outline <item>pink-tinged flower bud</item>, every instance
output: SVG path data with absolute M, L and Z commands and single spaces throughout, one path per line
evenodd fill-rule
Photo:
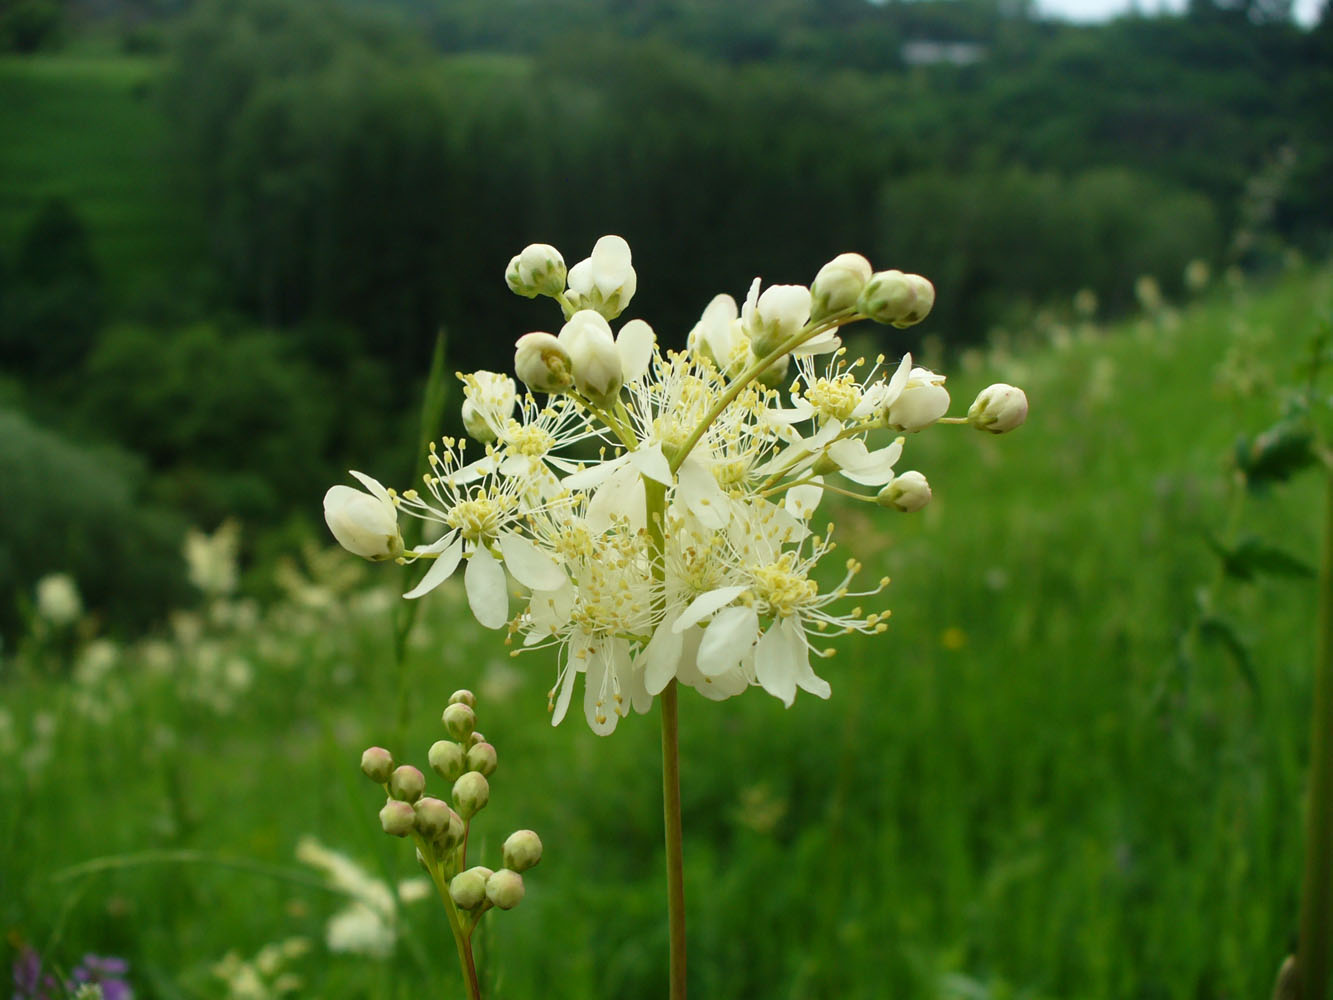
M 463 842 L 466 830 L 463 820 L 455 811 L 451 809 L 448 824 L 445 830 L 436 837 L 434 842 L 438 851 L 442 853 L 452 850 Z
M 465 910 L 474 910 L 487 901 L 486 885 L 493 872 L 488 868 L 477 866 L 460 873 L 451 880 L 449 888 L 450 895 L 456 905 Z
M 487 879 L 485 889 L 487 899 L 495 906 L 504 910 L 512 909 L 524 898 L 525 890 L 521 875 L 514 871 L 505 868 L 495 872 Z
M 998 382 L 986 388 L 978 395 L 968 411 L 968 421 L 974 428 L 996 434 L 1005 433 L 1019 427 L 1025 422 L 1028 411 L 1027 397 L 1022 389 Z
M 460 702 L 448 705 L 442 714 L 442 720 L 450 735 L 457 741 L 465 742 L 475 729 L 476 717 L 472 708 Z
M 912 513 L 920 510 L 930 501 L 932 494 L 928 483 L 924 475 L 917 471 L 908 471 L 897 476 L 877 494 L 877 501 L 881 506 L 890 507 L 905 513 Z
M 392 772 L 389 779 L 389 792 L 392 798 L 411 803 L 416 801 L 425 791 L 425 778 L 420 770 L 410 765 L 401 765 Z
M 388 750 L 378 747 L 371 747 L 364 751 L 361 760 L 361 768 L 364 774 L 376 783 L 383 784 L 388 781 L 395 765 L 393 756 Z
M 519 830 L 511 834 L 503 844 L 503 866 L 520 873 L 532 868 L 541 860 L 543 847 L 539 837 L 533 830 Z
M 531 391 L 555 394 L 567 391 L 573 384 L 573 371 L 571 359 L 567 350 L 553 334 L 542 332 L 533 332 L 520 337 L 516 345 L 514 366 L 516 375 Z
M 454 784 L 452 794 L 455 807 L 464 821 L 468 821 L 489 803 L 489 784 L 485 776 L 475 771 L 469 771 L 461 776 Z
M 464 750 L 458 743 L 446 740 L 440 740 L 433 744 L 428 753 L 428 761 L 433 770 L 445 780 L 451 782 L 456 781 L 466 769 Z
M 818 320 L 854 307 L 873 272 L 870 263 L 864 256 L 854 253 L 845 253 L 837 256 L 821 267 L 810 288 L 812 298 L 811 319 Z
M 412 805 L 405 801 L 395 800 L 389 800 L 380 811 L 379 816 L 383 831 L 391 836 L 406 837 L 414 830 L 415 826 L 416 815 Z
M 453 809 L 444 801 L 431 797 L 422 797 L 413 804 L 415 815 L 415 828 L 427 841 L 435 841 L 448 831 L 451 817 L 455 815 Z
M 559 333 L 558 340 L 566 348 L 572 364 L 574 385 L 578 392 L 599 405 L 607 403 L 618 394 L 623 383 L 623 367 L 610 326 L 604 316 L 590 309 L 575 312 Z
M 325 519 L 330 531 L 341 546 L 354 554 L 373 561 L 381 561 L 396 558 L 404 552 L 404 546 L 397 522 L 397 509 L 388 491 L 371 477 L 352 472 L 370 491 L 365 492 L 342 485 L 335 485 L 327 491 L 324 500 Z
M 452 693 L 447 701 L 449 705 L 461 703 L 475 710 L 476 704 L 476 698 L 472 691 L 465 689 L 459 689 Z
M 482 733 L 478 731 L 474 731 L 468 738 L 465 744 L 466 748 L 469 749 L 487 741 Z
M 469 748 L 466 755 L 466 765 L 468 770 L 478 772 L 488 777 L 495 771 L 498 761 L 496 750 L 490 743 L 482 742 Z
M 516 294 L 533 299 L 538 295 L 553 297 L 560 295 L 565 290 L 566 268 L 564 259 L 557 249 L 545 244 L 531 244 L 512 258 L 506 270 L 505 276 L 508 287 Z
M 950 397 L 943 384 L 945 378 L 923 368 L 914 368 L 911 372 L 907 385 L 890 405 L 887 414 L 887 423 L 892 429 L 909 432 L 919 431 L 939 420 L 947 411 L 950 404 Z

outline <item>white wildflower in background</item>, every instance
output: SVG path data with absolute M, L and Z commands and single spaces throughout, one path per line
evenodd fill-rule
M 296 848 L 297 859 L 322 871 L 331 885 L 350 897 L 350 903 L 330 918 L 325 931 L 327 948 L 334 952 L 347 952 L 378 958 L 387 958 L 392 954 L 397 937 L 395 900 L 389 885 L 375 878 L 346 856 L 326 847 L 313 838 L 302 837 Z M 430 892 L 430 882 L 422 877 L 402 881 L 398 887 L 398 897 L 404 904 L 424 899 Z
M 335 485 L 324 500 L 329 529 L 345 548 L 366 558 L 430 563 L 407 597 L 419 599 L 461 572 L 467 602 L 481 625 L 506 631 L 521 650 L 555 649 L 557 677 L 548 697 L 554 723 L 566 715 L 581 680 L 583 715 L 596 733 L 607 734 L 632 710 L 642 712 L 675 680 L 717 701 L 757 686 L 789 706 L 800 690 L 827 699 L 832 685 L 812 664 L 833 653 L 827 641 L 840 634 L 883 632 L 889 612 L 858 603 L 878 596 L 888 580 L 857 586 L 858 560 L 833 554 L 834 527 L 815 522 L 825 493 L 906 512 L 921 510 L 932 498 L 925 475 L 900 467 L 909 436 L 942 422 L 1003 434 L 1024 422 L 1028 403 L 1021 389 L 998 383 L 980 394 L 966 417 L 947 417 L 951 400 L 942 375 L 902 358 L 848 359 L 840 329 L 863 318 L 900 328 L 923 320 L 934 303 L 934 288 L 925 278 L 895 270 L 875 271 L 863 256 L 843 253 L 820 269 L 811 286 L 752 282 L 740 304 L 728 293 L 711 298 L 680 352 L 660 351 L 654 331 L 643 320 L 618 321 L 638 287 L 629 247 L 620 236 L 607 236 L 567 272 L 558 250 L 535 243 L 511 259 L 505 280 L 518 295 L 555 298 L 564 318 L 558 333 L 528 332 L 516 344 L 515 371 L 526 394 L 506 375 L 484 371 L 464 375 L 464 424 L 481 453 L 452 438 L 431 446 L 423 488 L 394 491 L 357 472 L 365 491 Z M 406 513 L 439 528 L 435 541 L 404 551 L 396 517 Z
M 50 624 L 59 627 L 70 625 L 79 619 L 83 612 L 82 600 L 76 583 L 70 575 L 63 573 L 56 573 L 41 577 L 35 587 L 37 613 Z
M 188 531 L 185 538 L 183 550 L 190 581 L 207 596 L 213 598 L 223 597 L 235 591 L 238 580 L 238 555 L 240 539 L 240 525 L 233 520 L 226 520 L 211 535 L 195 529 Z

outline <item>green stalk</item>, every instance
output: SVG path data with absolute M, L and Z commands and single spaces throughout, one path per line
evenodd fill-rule
M 664 826 L 668 906 L 669 946 L 669 1000 L 686 1000 L 686 929 L 679 766 L 678 709 L 678 687 L 674 677 L 660 694 L 662 729 Z M 664 525 L 667 486 L 644 477 L 646 518 L 652 552 L 652 574 L 658 588 L 657 605 L 665 602 Z
M 1297 965 L 1301 996 L 1306 1000 L 1327 1000 L 1331 956 L 1333 952 L 1333 474 L 1328 475 L 1325 509 L 1324 544 L 1319 588 L 1318 633 L 1310 746 L 1311 759 L 1309 795 L 1305 834 L 1306 846 Z

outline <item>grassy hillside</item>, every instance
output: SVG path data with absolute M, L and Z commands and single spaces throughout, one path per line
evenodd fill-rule
M 693 989 L 698 997 L 1195 998 L 1264 995 L 1294 935 L 1314 590 L 1302 581 L 1221 582 L 1205 539 L 1255 533 L 1303 558 L 1315 549 L 1317 482 L 1300 480 L 1256 501 L 1232 490 L 1227 463 L 1235 438 L 1269 426 L 1319 312 L 1333 304 L 1333 276 L 1323 270 L 1293 272 L 1266 290 L 1220 289 L 1179 316 L 1166 312 L 1113 329 L 1059 329 L 1040 347 L 996 349 L 952 367 L 955 401 L 1000 378 L 1026 386 L 1033 404 L 1029 425 L 1005 439 L 942 426 L 910 442 L 904 464 L 929 474 L 936 500 L 919 516 L 829 511 L 870 576 L 890 572 L 891 630 L 876 640 L 847 639 L 824 671 L 835 691 L 829 703 L 803 696 L 790 711 L 757 690 L 720 705 L 682 697 L 685 818 Z M 543 653 L 511 661 L 496 638 L 471 623 L 456 587 L 436 594 L 414 639 L 404 687 L 390 667 L 386 616 L 400 585 L 396 571 L 331 554 L 305 575 L 281 572 L 291 602 L 261 615 L 228 601 L 207 617 L 182 617 L 154 643 L 74 657 L 55 640 L 31 645 L 26 675 L 8 674 L 0 733 L 1 926 L 69 963 L 88 950 L 127 956 L 140 997 L 227 997 L 213 965 L 229 951 L 251 958 L 266 944 L 304 936 L 311 950 L 286 961 L 306 997 L 452 997 L 457 987 L 446 925 L 429 902 L 406 904 L 407 929 L 394 962 L 325 953 L 322 925 L 346 901 L 317 887 L 293 852 L 311 834 L 383 877 L 415 874 L 406 851 L 377 831 L 378 792 L 355 771 L 360 749 L 378 742 L 422 766 L 450 690 L 475 688 L 481 727 L 500 752 L 492 805 L 479 817 L 485 859 L 513 827 L 538 829 L 547 846 L 522 907 L 490 920 L 486 969 L 494 997 L 659 996 L 665 979 L 656 719 L 634 717 L 603 741 L 573 719 L 552 731 L 544 707 L 555 667 Z M 1249 646 L 1254 682 L 1198 626 L 1200 600 Z M 69 866 L 111 856 L 102 870 L 71 874 Z M 123 855 L 148 849 L 195 852 L 146 859 Z
M 155 60 L 120 56 L 44 55 L 24 57 L 0 57 L 0 247 L 9 254 L 40 203 L 51 197 L 67 198 L 88 227 L 96 253 L 113 290 L 125 294 L 147 281 L 163 282 L 200 256 L 202 235 L 198 220 L 177 192 L 166 145 L 166 126 L 152 93 L 159 66 Z

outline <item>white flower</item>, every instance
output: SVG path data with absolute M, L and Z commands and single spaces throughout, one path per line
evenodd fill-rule
M 340 545 L 354 554 L 375 562 L 395 558 L 403 553 L 403 542 L 397 524 L 397 509 L 389 492 L 375 479 L 354 470 L 349 473 L 364 485 L 367 493 L 342 485 L 335 485 L 328 490 L 324 499 L 324 512 L 327 525 Z
M 809 289 L 800 285 L 771 285 L 760 294 L 761 279 L 756 278 L 750 288 L 741 313 L 742 327 L 757 357 L 765 356 L 802 330 L 810 317 L 811 297 Z
M 997 434 L 1009 432 L 1025 423 L 1028 411 L 1028 400 L 1023 390 L 1005 383 L 997 383 L 986 388 L 977 396 L 968 412 L 968 422 L 975 428 Z
M 854 307 L 866 283 L 872 275 L 872 267 L 864 256 L 854 253 L 845 253 L 837 256 L 821 267 L 811 286 L 813 318 L 819 319 Z
M 587 308 L 596 310 L 608 319 L 616 318 L 628 305 L 637 287 L 637 277 L 632 265 L 631 251 L 626 241 L 618 235 L 606 235 L 597 241 L 590 257 L 573 266 L 568 273 L 569 298 L 576 308 Z
M 934 423 L 947 413 L 951 398 L 944 386 L 945 376 L 936 374 L 926 369 L 917 367 L 912 369 L 905 387 L 888 408 L 887 425 L 897 430 L 909 432 L 919 431 Z
M 516 383 L 509 376 L 483 370 L 462 376 L 465 397 L 462 407 L 462 419 L 469 436 L 482 443 L 487 443 L 495 440 L 499 432 L 512 415 L 517 401 Z
M 930 501 L 932 494 L 928 483 L 924 475 L 917 471 L 907 471 L 896 477 L 879 492 L 877 499 L 882 506 L 891 507 L 905 513 L 911 513 L 920 510 Z
M 233 520 L 227 520 L 211 535 L 192 529 L 186 535 L 183 551 L 190 581 L 205 594 L 212 597 L 219 597 L 230 593 L 235 590 L 238 580 L 237 554 L 240 541 L 240 526 Z
M 705 357 L 730 379 L 736 376 L 749 364 L 750 350 L 749 338 L 743 331 L 737 304 L 732 296 L 720 293 L 711 300 L 687 338 L 688 349 L 695 354 Z
M 61 626 L 72 624 L 81 616 L 83 609 L 82 601 L 75 581 L 70 575 L 63 573 L 56 573 L 45 576 L 38 580 L 35 588 L 37 613 L 52 625 Z
M 604 316 L 592 309 L 583 309 L 573 314 L 563 327 L 557 338 L 570 357 L 575 389 L 595 403 L 604 404 L 618 393 L 624 381 L 624 367 L 608 322 Z
M 515 362 L 515 373 L 534 392 L 555 393 L 564 392 L 573 385 L 572 363 L 567 350 L 554 335 L 543 332 L 532 332 L 519 338 L 516 345 Z

